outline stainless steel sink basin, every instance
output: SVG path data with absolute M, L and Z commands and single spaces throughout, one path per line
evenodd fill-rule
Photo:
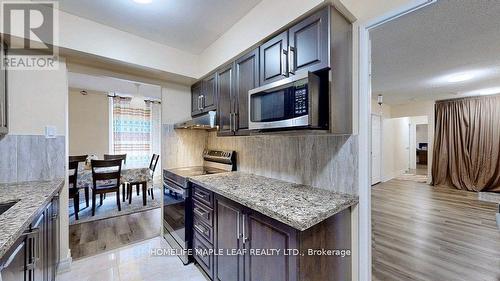
M 9 209 L 17 203 L 19 201 L 10 201 L 12 202 L 8 202 L 0 203 L 0 215 L 7 211 Z

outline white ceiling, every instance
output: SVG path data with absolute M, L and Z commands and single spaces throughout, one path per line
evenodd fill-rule
M 391 104 L 399 104 L 411 101 L 434 100 L 474 95 L 471 91 L 488 88 L 497 88 L 500 93 L 500 1 L 480 0 L 468 1 L 444 0 L 438 0 L 436 3 L 378 27 L 370 33 L 372 40 L 372 87 L 374 96 L 384 94 L 384 102 Z M 447 75 L 472 71 L 475 78 L 468 81 L 453 83 L 447 82 Z
M 139 92 L 136 86 L 137 82 L 104 76 L 97 76 L 72 72 L 69 72 L 68 77 L 68 83 L 70 88 L 102 92 L 104 93 L 113 92 L 124 95 L 129 95 L 152 98 L 157 99 L 161 99 L 161 87 L 157 85 L 139 83 Z
M 205 49 L 262 0 L 154 0 L 149 4 L 139 4 L 131 0 L 58 0 L 60 10 L 110 26 L 160 43 L 192 53 L 198 54 Z

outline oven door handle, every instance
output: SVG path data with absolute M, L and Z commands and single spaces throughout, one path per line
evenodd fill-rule
M 164 187 L 165 187 L 169 190 L 179 194 L 184 195 L 185 193 L 185 189 L 175 184 L 173 184 L 167 181 L 164 181 Z

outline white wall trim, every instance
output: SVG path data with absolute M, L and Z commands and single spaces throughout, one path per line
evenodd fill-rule
M 354 24 L 354 32 L 358 37 L 358 50 L 354 53 L 357 58 L 358 64 L 353 67 L 358 68 L 357 78 L 357 82 L 355 86 L 358 90 L 359 102 L 358 124 L 359 128 L 358 176 L 359 190 L 359 218 L 358 222 L 359 240 L 358 264 L 359 268 L 358 280 L 365 281 L 372 281 L 371 230 L 371 186 L 370 182 L 371 176 L 371 161 L 370 157 L 371 137 L 370 133 L 371 103 L 370 52 L 370 44 L 369 33 L 370 29 L 426 6 L 437 0 L 416 0 L 407 5 L 404 5 L 384 15 L 373 20 Z

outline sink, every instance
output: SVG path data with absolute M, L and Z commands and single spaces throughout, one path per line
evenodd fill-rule
M 19 201 L 14 201 L 10 202 L 0 203 L 0 215 L 7 211 L 9 209 L 17 203 Z

